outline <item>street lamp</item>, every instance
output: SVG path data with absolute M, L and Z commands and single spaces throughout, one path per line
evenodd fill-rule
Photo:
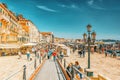
M 95 41 L 96 36 L 96 32 L 94 30 L 91 34 L 91 29 L 92 27 L 89 23 L 87 26 L 88 37 L 87 39 L 87 34 L 85 33 L 83 34 L 84 40 L 87 40 L 88 48 L 88 69 L 86 69 L 87 75 L 87 76 L 91 77 L 89 76 L 93 76 L 93 73 L 91 69 L 90 68 L 90 50 L 91 40 L 93 42 L 93 46 Z
M 88 69 L 90 69 L 90 45 L 91 39 L 90 38 L 90 34 L 92 26 L 88 24 L 87 26 L 88 36 Z
M 91 35 L 92 36 L 93 46 L 95 41 L 96 36 L 96 32 L 94 30 Z

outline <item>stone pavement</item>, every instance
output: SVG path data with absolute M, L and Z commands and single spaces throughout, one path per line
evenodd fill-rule
M 28 61 L 26 55 L 22 55 L 22 58 L 20 59 L 18 59 L 18 56 L 4 56 L 2 57 L 1 55 L 0 60 L 0 80 L 22 80 L 23 76 L 23 65 L 26 65 L 27 66 L 26 70 L 26 74 L 27 78 L 26 76 L 27 80 L 28 80 L 28 79 L 35 69 L 34 68 L 34 61 L 35 57 L 33 53 L 32 55 L 31 53 L 32 61 Z M 37 59 L 37 67 L 39 64 L 39 59 Z
M 106 57 L 105 58 L 105 54 L 93 53 L 95 54 L 91 54 L 91 69 L 95 70 L 94 71 L 94 76 L 98 76 L 96 75 L 101 74 L 111 79 L 112 80 L 120 80 L 120 57 L 116 58 L 108 57 L 110 56 Z M 80 64 L 82 68 L 87 68 L 88 62 L 88 54 L 86 51 L 86 57 L 85 58 L 81 57 L 80 56 L 79 54 L 78 56 L 77 50 L 76 52 L 71 54 L 69 57 L 65 57 L 65 58 L 67 62 L 67 64 L 68 64 L 72 62 L 74 65 L 75 61 L 79 61 Z
M 35 79 L 36 80 L 65 80 L 63 75 L 62 74 L 62 73 L 58 67 L 59 67 L 57 63 L 52 60 L 46 60 L 46 61 L 41 69 L 38 73 Z

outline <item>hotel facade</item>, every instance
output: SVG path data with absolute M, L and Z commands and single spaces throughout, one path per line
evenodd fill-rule
M 28 20 L 29 19 L 24 18 L 22 14 L 16 16 L 14 13 L 7 8 L 6 4 L 2 3 L 0 3 L 0 44 L 19 44 L 23 43 L 24 45 L 24 43 L 35 42 L 39 42 L 40 40 L 39 36 L 40 37 L 39 31 L 32 21 Z

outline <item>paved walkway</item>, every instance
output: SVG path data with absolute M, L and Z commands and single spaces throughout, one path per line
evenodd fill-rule
M 55 63 L 53 60 L 47 60 L 45 63 L 36 77 L 35 80 L 65 80 L 63 77 L 62 73 L 56 61 Z
M 31 54 L 31 56 L 33 60 L 32 61 L 28 61 L 26 55 L 22 55 L 22 58 L 20 59 L 18 59 L 18 56 L 6 56 L 2 57 L 1 55 L 0 59 L 0 80 L 22 80 L 23 76 L 23 65 L 26 65 L 27 66 L 26 70 L 26 74 L 27 80 L 28 80 L 28 79 L 35 69 L 34 68 L 34 54 Z M 39 64 L 39 59 L 37 59 L 37 67 Z

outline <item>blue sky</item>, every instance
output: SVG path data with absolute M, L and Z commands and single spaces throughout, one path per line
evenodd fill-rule
M 3 2 L 7 4 L 8 8 L 17 14 L 23 14 L 24 17 L 30 20 L 37 26 L 40 31 L 45 31 L 54 32 L 55 36 L 59 37 L 70 38 L 82 38 L 83 33 L 86 32 L 87 32 L 86 27 L 89 24 L 93 25 L 92 26 L 92 30 L 96 31 L 97 35 L 97 39 L 119 39 L 120 41 L 120 25 L 119 27 L 120 19 L 120 0 L 1 0 L 1 2 Z

